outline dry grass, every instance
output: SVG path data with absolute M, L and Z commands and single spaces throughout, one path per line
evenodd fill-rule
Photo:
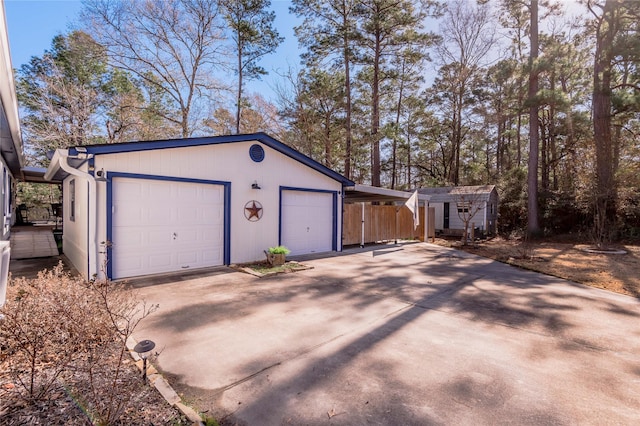
M 591 246 L 584 243 L 561 242 L 546 240 L 526 243 L 519 240 L 508 240 L 501 238 L 496 238 L 491 240 L 478 243 L 474 246 L 469 246 L 462 248 L 471 253 L 521 267 L 566 279 L 591 286 L 640 298 L 640 246 L 634 245 L 619 245 L 615 248 L 626 250 L 627 254 L 605 254 L 589 253 L 583 250 Z M 447 246 L 456 246 L 455 242 L 439 239 L 435 243 Z

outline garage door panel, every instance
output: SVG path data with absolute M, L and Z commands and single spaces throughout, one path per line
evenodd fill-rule
M 126 258 L 119 261 L 120 265 L 120 267 L 124 270 L 138 270 L 142 268 L 143 267 L 143 263 L 142 256 L 137 255 L 139 256 L 130 256 Z
M 146 235 L 147 237 L 143 244 L 147 249 L 152 249 L 158 245 L 162 245 L 167 246 L 172 242 L 172 236 L 168 230 L 158 227 L 159 228 L 149 230 L 149 231 Z
M 222 265 L 224 260 L 224 186 L 211 184 L 127 178 L 114 178 L 112 194 L 113 211 L 112 222 L 112 256 L 113 260 L 112 277 L 119 278 L 181 270 L 187 268 L 195 268 Z
M 180 234 L 176 234 L 176 243 L 181 244 L 189 244 L 196 243 L 200 240 L 200 232 L 196 229 L 192 229 L 182 228 Z
M 142 188 L 139 182 L 134 182 L 128 181 L 130 182 L 121 182 L 119 189 L 121 192 L 120 199 L 124 201 L 132 201 L 139 200 L 142 195 Z
M 332 193 L 309 191 L 285 190 L 282 194 L 282 243 L 289 248 L 293 255 L 331 251 L 333 247 L 333 224 L 334 218 Z
M 127 218 L 127 224 L 132 226 L 136 226 L 147 222 L 145 215 L 146 215 L 145 209 L 139 207 L 132 204 L 130 201 L 124 200 L 114 209 L 114 219 Z
M 223 251 L 221 250 L 209 250 L 203 253 L 203 259 L 206 263 L 207 262 L 222 264 L 223 262 Z
M 159 202 L 167 197 L 167 186 L 165 182 L 161 181 L 145 181 L 149 183 L 143 183 L 145 190 L 142 191 L 146 199 L 153 202 Z M 170 192 L 174 187 L 169 187 Z
M 152 225 L 161 226 L 166 225 L 173 222 L 173 212 L 171 209 L 163 208 L 153 208 L 143 207 L 141 214 L 137 217 L 141 217 L 143 221 L 141 224 L 154 226 Z
M 184 266 L 199 262 L 198 261 L 198 252 L 194 251 L 189 252 L 183 251 L 185 252 L 180 252 L 177 254 L 178 262 L 179 263 Z
M 224 236 L 223 232 L 219 231 L 205 231 L 200 233 L 200 235 L 202 242 L 209 244 L 214 243 L 222 243 L 224 238 Z
M 156 253 L 148 256 L 148 267 L 156 269 L 161 272 L 165 272 L 171 270 L 170 265 L 176 262 L 172 261 L 172 253 Z
M 224 192 L 223 187 L 217 188 L 213 187 L 207 188 L 201 188 L 201 197 L 206 200 L 207 200 L 206 204 L 219 204 L 224 202 Z
M 137 246 L 143 243 L 145 239 L 143 233 L 137 228 L 130 227 L 121 231 L 124 231 L 118 234 L 120 235 L 114 235 L 114 240 L 117 240 L 117 245 L 126 247 Z
M 195 209 L 189 209 L 181 208 L 176 211 L 177 218 L 176 218 L 178 222 L 187 223 L 193 223 L 198 220 L 199 215 L 197 210 Z

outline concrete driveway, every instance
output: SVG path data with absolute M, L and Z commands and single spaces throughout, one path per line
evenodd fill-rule
M 156 363 L 187 402 L 232 425 L 304 425 L 545 424 L 640 424 L 640 301 L 634 299 L 509 266 L 469 254 L 424 243 L 418 243 L 359 250 L 328 258 L 303 261 L 314 269 L 262 279 L 236 272 L 136 288 L 145 301 L 160 304 L 160 309 L 142 322 L 134 337 L 154 340 L 161 351 Z

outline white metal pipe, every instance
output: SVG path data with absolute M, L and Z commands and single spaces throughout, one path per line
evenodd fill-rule
M 71 175 L 87 179 L 89 184 L 88 203 L 88 237 L 89 241 L 88 254 L 88 279 L 92 279 L 98 273 L 99 269 L 98 265 L 97 248 L 96 205 L 96 182 L 94 176 L 88 173 L 83 172 L 69 165 L 68 160 L 68 150 L 57 150 L 56 152 L 60 157 L 59 162 L 60 168 Z
M 0 241 L 0 308 L 4 306 L 6 299 L 6 293 L 8 277 L 8 273 L 10 260 L 10 241 Z M 3 317 L 0 315 L 0 319 Z

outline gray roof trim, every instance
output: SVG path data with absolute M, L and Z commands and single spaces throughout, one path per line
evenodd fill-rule
M 368 202 L 388 202 L 405 203 L 413 194 L 413 192 L 409 192 L 358 184 L 345 188 L 345 203 Z M 422 195 L 419 193 L 418 197 L 419 201 L 426 202 L 430 201 L 430 196 L 426 195 Z
M 496 185 L 482 185 L 480 186 L 456 186 L 444 187 L 422 188 L 418 190 L 420 194 L 430 195 L 432 203 L 437 203 L 455 201 L 457 197 L 464 195 L 471 195 L 476 194 L 480 201 L 488 201 L 490 198 L 492 193 L 497 192 Z

